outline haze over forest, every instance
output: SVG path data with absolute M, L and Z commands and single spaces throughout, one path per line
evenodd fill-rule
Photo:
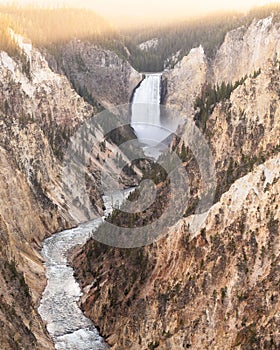
M 147 0 L 138 1 L 120 0 L 70 0 L 67 1 L 63 0 L 36 0 L 18 0 L 14 1 L 8 0 L 0 0 L 0 4 L 24 5 L 29 4 L 46 7 L 51 6 L 57 7 L 62 6 L 72 7 L 89 8 L 119 26 L 128 26 L 140 24 L 161 23 L 164 21 L 171 21 L 175 19 L 181 19 L 194 16 L 203 15 L 213 12 L 222 11 L 240 11 L 245 12 L 254 7 L 264 5 L 273 2 L 269 0 L 249 0 L 245 2 L 242 0 L 237 0 L 233 2 L 226 2 L 222 0 L 215 0 L 211 1 L 203 0 L 181 0 L 167 1 L 155 0 L 151 1 Z M 278 2 L 278 0 L 273 3 Z

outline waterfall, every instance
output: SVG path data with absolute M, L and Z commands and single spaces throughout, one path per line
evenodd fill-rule
M 158 130 L 161 126 L 160 119 L 160 96 L 161 74 L 148 74 L 134 93 L 132 105 L 131 124 L 135 131 L 136 135 L 140 142 L 144 143 L 145 145 L 154 146 L 162 140 L 154 136 L 159 134 Z
M 146 74 L 144 79 L 140 85 L 136 90 L 133 97 L 133 103 L 138 104 L 142 103 L 146 104 L 150 104 L 159 105 L 160 103 L 160 96 L 161 78 L 162 74 L 160 73 L 155 73 L 153 74 Z
M 178 123 L 167 123 L 165 118 L 163 118 L 160 104 L 161 96 L 161 81 L 162 73 L 152 73 L 150 74 L 146 74 L 144 79 L 140 85 L 135 91 L 132 102 L 131 113 L 131 125 L 134 130 L 139 142 L 143 145 L 143 149 L 146 155 L 155 158 L 159 156 L 163 148 L 161 143 L 171 134 L 176 130 Z

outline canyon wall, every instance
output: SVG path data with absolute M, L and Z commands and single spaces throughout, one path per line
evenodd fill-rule
M 25 53 L 22 57 L 11 57 L 5 52 L 0 52 L 0 160 L 1 164 L 0 177 L 1 196 L 0 203 L 1 250 L 0 257 L 0 319 L 2 331 L 0 335 L 1 347 L 5 349 L 53 349 L 53 345 L 37 312 L 38 304 L 46 283 L 42 258 L 39 253 L 43 239 L 53 233 L 74 225 L 81 221 L 88 221 L 87 207 L 91 206 L 97 215 L 102 213 L 103 202 L 101 198 L 101 192 L 97 189 L 99 181 L 98 173 L 104 171 L 104 162 L 109 170 L 116 166 L 108 158 L 116 148 L 110 140 L 104 142 L 102 129 L 96 131 L 87 139 L 92 156 L 90 165 L 83 162 L 83 150 L 80 143 L 76 153 L 71 153 L 71 158 L 75 160 L 73 167 L 81 165 L 83 172 L 83 182 L 86 176 L 89 193 L 82 196 L 69 186 L 71 173 L 65 173 L 65 154 L 74 136 L 84 122 L 89 121 L 99 111 L 96 107 L 86 102 L 72 87 L 65 75 L 54 72 L 41 52 L 29 45 L 27 50 L 26 46 L 21 47 Z M 119 102 L 128 103 L 130 91 L 138 81 L 133 79 L 135 73 L 130 66 L 131 74 L 127 75 Z M 103 88 L 102 101 L 111 101 L 112 89 Z M 118 69 L 116 76 L 122 71 L 115 55 L 116 65 L 110 67 L 110 72 Z M 95 49 L 95 54 L 103 57 L 105 51 Z M 100 82 L 95 79 L 95 83 L 98 87 Z
M 266 61 L 258 75 L 249 77 L 231 93 L 230 98 L 217 104 L 208 120 L 203 134 L 211 149 L 216 170 L 217 189 L 213 204 L 208 211 L 205 224 L 193 233 L 189 228 L 195 217 L 189 207 L 184 217 L 167 233 L 166 237 L 148 247 L 126 250 L 107 247 L 91 240 L 87 245 L 76 251 L 73 262 L 78 277 L 86 293 L 81 302 L 86 314 L 100 327 L 101 333 L 114 349 L 219 349 L 276 349 L 280 346 L 279 323 L 279 156 L 280 109 L 279 94 L 280 62 L 273 58 Z M 183 161 L 190 178 L 192 195 L 199 200 L 202 195 L 202 187 L 195 175 L 195 145 L 191 145 L 190 130 L 182 128 L 182 139 L 174 146 L 180 155 L 184 142 L 188 154 Z
M 147 248 L 131 250 L 122 250 L 105 247 L 91 241 L 82 252 L 77 253 L 75 260 L 78 276 L 82 279 L 88 293 L 81 301 L 86 314 L 94 320 L 113 349 L 183 349 L 187 348 L 200 349 L 278 349 L 280 342 L 279 323 L 279 209 L 277 200 L 279 192 L 279 159 L 272 158 L 244 177 L 236 181 L 227 192 L 223 194 L 220 201 L 210 209 L 204 226 L 200 231 L 190 234 L 189 226 L 193 220 L 192 216 L 182 220 L 172 228 L 165 238 Z
M 95 103 L 109 109 L 117 105 L 125 104 L 129 102 L 133 91 L 135 87 L 142 79 L 142 75 L 132 68 L 125 58 L 119 57 L 115 52 L 108 49 L 104 49 L 86 41 L 74 40 L 62 46 L 54 56 L 47 55 L 50 63 L 53 68 L 61 72 L 67 76 L 78 93 Z
M 265 19 L 259 20 L 254 20 L 248 27 L 244 26 L 231 31 L 227 34 L 223 43 L 213 58 L 207 58 L 202 47 L 194 49 L 177 64 L 174 69 L 168 70 L 164 72 L 163 76 L 165 83 L 165 94 L 164 103 L 183 112 L 188 115 L 193 114 L 193 108 L 194 98 L 200 95 L 203 87 L 208 83 L 214 85 L 224 83 L 234 83 L 247 75 L 252 75 L 261 68 L 265 66 L 268 59 L 277 60 L 280 54 L 280 24 L 272 16 Z

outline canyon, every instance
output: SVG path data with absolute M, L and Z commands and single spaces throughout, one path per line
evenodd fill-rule
M 91 326 L 95 325 L 108 345 L 115 350 L 136 349 L 278 349 L 280 345 L 279 252 L 279 211 L 280 57 L 280 25 L 274 17 L 270 16 L 229 32 L 213 58 L 207 57 L 202 46 L 194 48 L 172 69 L 168 69 L 156 77 L 157 84 L 161 80 L 161 100 L 164 105 L 182 115 L 182 123 L 169 148 L 178 155 L 189 177 L 190 197 L 183 216 L 165 232 L 164 237 L 145 247 L 128 249 L 109 247 L 87 236 L 79 239 L 83 227 L 78 225 L 103 216 L 105 207 L 100 173 L 113 174 L 118 168 L 112 157 L 117 151 L 119 160 L 127 157 L 118 145 L 119 137 L 104 137 L 106 126 L 90 129 L 91 122 L 105 108 L 113 112 L 115 106 L 129 103 L 132 95 L 144 78 L 123 57 L 114 51 L 83 40 L 74 39 L 61 45 L 57 51 L 21 45 L 27 61 L 0 51 L 0 233 L 0 325 L 0 343 L 3 349 L 55 349 L 54 341 L 38 311 L 43 293 L 47 285 L 46 264 L 41 252 L 42 244 L 56 240 L 55 232 L 77 232 L 76 240 L 71 236 L 64 246 L 72 246 L 67 256 L 83 293 L 78 303 Z M 201 179 L 197 158 L 206 159 L 191 135 L 196 126 L 211 150 L 216 179 L 214 196 L 204 209 L 197 205 L 208 190 Z M 236 84 L 227 98 L 223 98 L 212 106 L 204 124 L 198 119 L 199 111 L 195 109 L 195 102 L 208 85 Z M 135 167 L 137 181 L 128 170 L 122 177 L 123 187 L 134 186 L 143 174 Z M 136 137 L 132 127 L 123 129 L 125 140 Z M 191 229 L 192 223 L 203 216 L 202 224 L 195 230 Z M 156 183 L 165 195 L 165 182 L 160 180 Z M 71 168 L 65 160 L 65 153 L 72 159 Z M 82 177 L 74 177 L 76 168 L 81 169 Z M 77 188 L 84 183 L 86 191 L 78 192 Z M 86 145 L 80 150 L 81 139 Z M 91 135 L 87 137 L 87 124 Z M 81 295 L 79 290 L 74 301 Z
M 180 154 L 185 146 L 187 155 L 183 160 L 188 173 L 192 192 L 192 197 L 184 218 L 168 230 L 165 237 L 149 246 L 130 250 L 107 247 L 91 239 L 84 247 L 77 249 L 72 262 L 85 293 L 81 300 L 83 310 L 100 328 L 101 333 L 112 349 L 255 349 L 277 349 L 280 343 L 279 332 L 279 143 L 279 79 L 280 75 L 278 55 L 279 49 L 279 35 L 274 32 L 277 25 L 270 27 L 274 38 L 268 28 L 271 18 L 253 23 L 244 34 L 244 27 L 228 34 L 224 43 L 218 52 L 219 61 L 227 62 L 228 56 L 233 56 L 231 38 L 242 32 L 247 41 L 242 44 L 252 48 L 244 60 L 251 62 L 249 68 L 236 59 L 230 69 L 235 75 L 231 76 L 223 72 L 223 65 L 214 60 L 215 82 L 219 82 L 226 76 L 233 82 L 247 74 L 246 79 L 231 93 L 230 98 L 216 104 L 206 123 L 204 135 L 210 146 L 216 171 L 217 189 L 213 204 L 206 209 L 204 224 L 196 230 L 190 230 L 192 222 L 204 214 L 194 211 L 203 193 L 203 184 L 198 180 L 199 174 L 196 163 L 196 145 L 192 144 L 191 129 L 182 127 L 179 142 L 174 142 L 173 147 Z M 195 49 L 172 70 L 163 74 L 167 80 L 165 100 L 167 104 L 174 105 L 185 112 L 194 105 L 190 103 L 209 78 L 209 68 L 202 47 Z M 273 56 L 265 57 L 262 53 L 263 46 L 253 44 L 260 36 L 266 43 L 264 50 Z M 257 75 L 253 73 L 261 67 Z

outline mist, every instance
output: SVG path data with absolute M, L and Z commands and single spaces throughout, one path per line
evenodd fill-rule
M 212 0 L 211 2 L 207 0 L 172 0 L 174 1 L 150 0 L 133 1 L 127 0 L 71 0 L 54 0 L 34 1 L 26 0 L 10 1 L 0 0 L 0 3 L 5 4 L 9 3 L 21 5 L 30 4 L 40 6 L 61 7 L 59 6 L 86 8 L 92 9 L 98 14 L 104 17 L 114 24 L 122 27 L 143 24 L 160 24 L 164 22 L 170 22 L 177 19 L 182 19 L 204 15 L 209 13 L 227 11 L 234 11 L 245 12 L 254 7 L 272 3 L 270 0 L 249 0 L 245 2 L 242 0 L 236 0 L 233 2 L 226 2 L 222 0 Z

